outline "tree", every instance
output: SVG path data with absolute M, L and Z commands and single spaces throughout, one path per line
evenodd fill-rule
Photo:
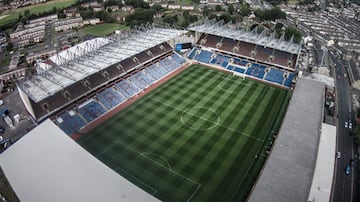
M 126 21 L 125 19 L 126 24 L 132 28 L 136 25 L 139 25 L 144 24 L 148 22 L 153 22 L 153 16 L 155 13 L 152 9 L 148 9 L 139 8 L 135 9 L 134 13 L 131 14 L 127 16 Z
M 286 13 L 280 10 L 281 9 L 276 7 L 269 10 L 265 10 L 263 11 L 259 9 L 254 11 L 256 12 L 255 13 L 256 17 L 262 21 L 267 20 L 275 21 L 277 19 L 286 19 Z
M 112 6 L 116 6 L 116 5 L 120 6 L 119 3 L 121 4 L 122 3 L 115 0 L 109 0 L 105 2 L 104 5 L 106 7 Z
M 13 43 L 11 42 L 9 42 L 6 47 L 6 50 L 9 51 L 13 51 Z
M 174 16 L 168 15 L 167 15 L 163 18 L 163 22 L 170 24 L 176 24 L 178 20 L 177 15 L 172 15 Z
M 220 5 L 216 5 L 215 10 L 217 12 L 222 11 L 222 7 Z
M 26 16 L 29 16 L 30 15 L 30 11 L 31 10 L 27 9 L 24 11 L 24 15 Z
M 154 4 L 152 8 L 154 11 L 159 11 L 163 10 L 162 6 L 159 4 Z
M 231 4 L 229 4 L 228 7 L 228 11 L 231 16 L 235 10 L 234 6 Z
M 203 16 L 209 16 L 211 12 L 211 8 L 210 10 L 206 5 L 203 9 Z
M 251 12 L 250 8 L 248 4 L 243 4 L 240 9 L 240 15 L 243 16 L 248 16 Z
M 301 32 L 297 29 L 294 27 L 287 27 L 285 30 L 285 39 L 288 40 L 292 37 L 290 36 L 294 36 L 294 42 L 296 43 L 300 43 L 302 36 Z
M 145 2 L 142 0 L 126 0 L 125 3 L 127 5 L 131 5 L 135 7 L 136 8 L 150 8 L 149 4 Z
M 224 14 L 220 15 L 222 16 L 219 16 L 218 20 L 221 21 L 219 20 L 224 20 L 224 22 L 225 24 L 231 21 L 232 21 L 232 17 L 227 13 Z

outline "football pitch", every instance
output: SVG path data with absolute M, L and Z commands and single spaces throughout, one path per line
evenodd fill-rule
M 240 77 L 198 65 L 193 65 L 174 77 L 117 114 L 95 128 L 87 134 L 78 139 L 78 143 L 104 163 L 134 184 L 163 201 L 245 201 L 248 194 L 258 175 L 266 158 L 266 152 L 273 137 L 277 133 L 291 95 L 290 91 Z

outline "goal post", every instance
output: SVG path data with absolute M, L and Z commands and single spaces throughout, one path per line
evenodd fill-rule
M 243 78 L 244 81 L 246 78 L 246 74 L 245 73 L 233 72 L 233 76 L 237 76 Z

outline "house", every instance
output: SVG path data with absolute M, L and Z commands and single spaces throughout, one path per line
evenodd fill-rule
M 106 7 L 106 10 L 109 11 L 109 10 L 114 11 L 118 11 L 119 10 L 119 6 L 115 5 L 114 6 L 110 6 Z
M 122 10 L 127 12 L 132 13 L 135 11 L 134 7 L 131 5 L 126 5 L 121 8 Z
M 92 19 L 83 20 L 83 25 L 95 25 L 100 23 L 100 19 L 98 18 L 90 18 Z
M 100 5 L 99 6 L 93 7 L 93 11 L 96 12 L 103 11 L 104 9 L 104 7 Z

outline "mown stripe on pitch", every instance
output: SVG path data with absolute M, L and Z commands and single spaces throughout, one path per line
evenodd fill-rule
M 250 187 L 246 187 L 250 184 L 252 185 L 252 181 L 251 183 L 246 181 L 246 179 L 249 180 L 250 176 L 247 176 L 253 172 L 259 172 L 257 171 L 251 170 L 254 168 L 249 168 L 250 173 L 246 173 L 247 175 L 241 177 L 245 180 L 242 180 L 241 184 L 234 185 L 238 187 L 238 188 L 236 193 L 233 193 L 229 192 L 229 194 L 230 194 L 234 197 L 235 201 L 240 198 L 245 196 L 247 191 L 249 191 Z M 260 120 L 258 120 L 255 128 L 253 128 L 259 131 L 260 132 L 251 132 L 254 136 L 258 137 L 258 135 L 269 131 L 263 128 L 269 128 L 266 124 L 271 117 L 272 116 L 271 112 L 270 114 L 266 113 L 266 115 L 261 116 Z M 276 93 L 272 93 L 269 101 L 263 104 L 267 104 L 265 109 L 269 109 L 269 108 L 274 102 L 277 98 L 277 94 Z M 255 143 L 254 145 L 249 151 L 249 153 L 253 153 L 250 151 L 254 151 L 258 152 L 262 150 L 262 148 L 253 148 L 257 145 L 256 147 L 261 146 Z M 250 164 L 250 162 L 248 166 L 252 166 L 251 167 L 256 164 Z M 269 97 L 269 94 L 265 95 Z M 258 110 L 256 113 L 260 113 Z M 250 160 L 254 160 L 251 157 Z M 261 147 L 263 147 L 262 143 Z M 260 154 L 257 155 L 260 156 Z
M 238 105 L 243 105 L 245 102 L 246 104 L 250 97 L 251 96 L 244 96 L 242 100 L 237 102 L 238 106 L 234 109 L 233 113 L 235 114 L 239 114 L 239 111 L 243 108 Z M 233 181 L 233 178 L 228 176 L 224 176 L 221 181 L 218 182 L 218 186 L 212 187 L 212 188 L 214 191 L 218 189 L 218 187 L 222 185 L 222 186 L 225 185 L 220 183 L 223 183 L 229 179 L 232 179 Z M 221 156 L 218 156 L 218 159 L 211 163 L 215 165 L 217 162 L 217 160 L 219 165 L 220 165 L 223 159 Z M 260 86 L 254 85 L 246 92 L 255 92 L 255 88 L 256 89 Z M 252 141 L 254 140 L 249 140 L 251 138 L 246 138 L 245 141 L 245 143 L 243 148 L 247 146 L 249 143 L 249 141 L 253 142 Z M 236 161 L 240 158 L 243 158 L 244 155 L 239 155 L 242 153 L 239 153 L 239 154 L 235 161 Z M 221 169 L 224 174 L 229 172 L 228 171 L 228 170 Z M 239 135 L 236 132 L 233 132 L 237 134 L 234 135 L 234 134 L 231 136 L 235 137 Z M 204 173 L 210 172 L 210 169 L 209 171 L 205 171 Z M 232 167 L 230 167 L 227 169 L 232 169 Z M 243 130 L 239 130 L 240 133 Z M 247 152 L 246 152 L 242 154 L 247 154 Z M 228 122 L 226 121 L 225 121 L 223 122 Z M 211 189 L 210 186 L 209 189 Z M 240 147 L 239 150 L 241 149 Z M 229 119 L 228 121 L 230 121 Z M 233 141 L 235 141 L 234 139 Z M 241 151 L 243 151 L 242 149 Z

